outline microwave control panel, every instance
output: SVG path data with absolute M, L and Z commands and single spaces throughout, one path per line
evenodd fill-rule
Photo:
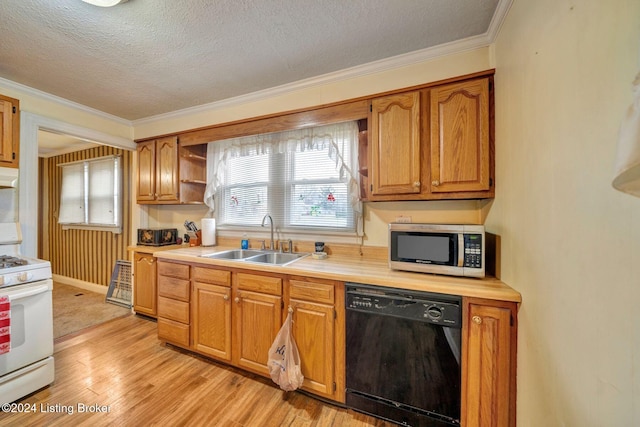
M 482 261 L 483 257 L 482 250 L 482 234 L 464 234 L 464 267 L 473 268 L 482 268 Z

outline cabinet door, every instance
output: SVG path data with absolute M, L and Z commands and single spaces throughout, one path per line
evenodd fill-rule
M 463 340 L 463 370 L 462 399 L 462 425 L 469 427 L 505 427 L 515 425 L 515 353 L 516 339 L 515 326 L 511 326 L 512 310 L 508 307 L 470 303 L 466 317 L 466 344 Z
M 420 103 L 420 93 L 419 91 L 373 99 L 372 104 L 370 133 L 371 133 L 371 164 L 369 172 L 372 185 L 371 190 L 371 195 L 388 195 L 421 193 L 421 166 Z
M 155 167 L 156 158 L 155 141 L 147 141 L 138 144 L 137 147 L 138 165 L 137 178 L 137 202 L 143 202 L 154 201 L 156 192 L 155 185 L 156 178 Z
M 300 356 L 302 373 L 304 377 L 303 388 L 326 397 L 333 398 L 334 390 L 334 356 L 335 352 L 334 345 L 335 340 L 334 325 L 335 316 L 333 306 L 290 299 L 290 305 L 293 310 L 293 334 Z
M 268 352 L 282 324 L 282 298 L 278 296 L 238 290 L 234 300 L 235 334 L 235 346 L 233 353 L 236 365 L 254 372 L 269 376 L 268 363 Z
M 156 200 L 160 202 L 175 201 L 176 203 L 179 199 L 179 189 L 178 146 L 177 137 L 168 137 L 156 140 L 156 189 L 157 195 Z
M 223 286 L 194 282 L 193 287 L 192 312 L 192 337 L 194 350 L 213 357 L 227 361 L 231 361 L 231 289 Z
M 150 254 L 134 253 L 134 312 L 144 314 L 149 316 L 156 317 L 157 313 L 156 259 Z
M 13 105 L 11 102 L 4 100 L 0 100 L 0 162 L 12 162 L 13 158 Z
M 434 193 L 447 192 L 488 191 L 490 186 L 489 83 L 487 78 L 436 87 L 431 90 L 431 141 L 430 145 L 431 163 L 431 184 L 430 191 Z

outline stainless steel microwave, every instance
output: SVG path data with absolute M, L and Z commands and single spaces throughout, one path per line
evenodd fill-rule
M 480 225 L 419 224 L 411 223 L 390 223 L 389 228 L 389 265 L 390 269 L 471 277 L 485 277 L 485 235 L 484 226 Z

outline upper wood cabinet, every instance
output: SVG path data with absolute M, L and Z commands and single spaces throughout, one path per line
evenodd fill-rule
M 374 201 L 485 198 L 494 197 L 493 122 L 492 76 L 486 76 L 373 99 L 369 118 L 368 165 L 361 165 L 361 169 L 366 170 L 370 184 L 363 198 Z
M 147 203 L 153 203 L 170 202 L 177 203 L 179 200 L 178 161 L 178 144 L 177 137 L 168 137 L 139 143 L 137 147 L 138 157 L 138 170 L 137 201 L 142 204 Z
M 462 413 L 461 425 L 468 427 L 515 427 L 516 372 L 517 322 L 517 305 L 512 303 L 465 298 L 464 303 L 463 351 L 462 374 Z
M 431 193 L 450 192 L 489 191 L 490 187 L 489 99 L 489 78 L 484 78 L 470 81 L 431 88 L 430 141 L 431 169 Z
M 371 160 L 372 164 L 369 170 L 371 183 L 371 195 L 411 194 L 420 193 L 421 181 L 421 173 L 420 92 L 417 91 L 373 99 L 371 107 L 370 125 L 371 145 Z
M 19 125 L 20 121 L 19 112 L 19 100 L 0 95 L 0 166 L 18 168 L 19 140 Z
M 206 182 L 206 145 L 179 147 L 178 137 L 172 136 L 138 143 L 137 149 L 138 159 L 137 202 L 141 204 L 202 204 Z

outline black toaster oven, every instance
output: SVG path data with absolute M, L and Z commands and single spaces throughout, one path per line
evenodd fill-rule
M 178 233 L 176 228 L 148 228 L 146 229 L 138 229 L 138 245 L 155 246 L 160 246 L 177 244 L 177 235 Z

